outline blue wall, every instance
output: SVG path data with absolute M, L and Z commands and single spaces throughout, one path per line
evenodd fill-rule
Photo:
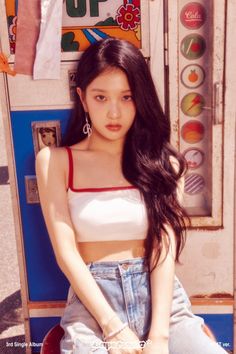
M 31 122 L 36 121 L 60 120 L 62 133 L 64 132 L 70 115 L 70 110 L 46 110 L 44 111 L 15 111 L 11 112 L 11 119 L 14 149 L 17 178 L 17 184 L 19 193 L 20 209 L 22 222 L 24 247 L 25 253 L 27 276 L 28 280 L 29 300 L 34 301 L 61 300 L 66 299 L 67 291 L 69 285 L 67 280 L 57 265 L 55 259 L 49 237 L 46 229 L 41 210 L 40 204 L 27 204 L 25 188 L 25 175 L 35 175 L 35 157 L 32 133 Z

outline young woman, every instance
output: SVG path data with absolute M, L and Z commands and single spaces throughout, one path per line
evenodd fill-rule
M 179 281 L 174 275 L 176 262 L 184 245 L 184 213 L 180 205 L 185 167 L 183 158 L 170 146 L 170 121 L 162 112 L 148 67 L 140 51 L 127 41 L 109 38 L 90 46 L 84 53 L 79 61 L 77 81 L 77 102 L 64 146 L 59 148 L 45 148 L 38 153 L 36 164 L 36 170 L 41 203 L 44 216 L 58 265 L 69 280 L 70 286 L 66 307 L 60 323 L 66 333 L 61 342 L 61 353 L 99 353 L 192 354 L 224 354 L 224 350 L 205 334 L 202 319 L 192 314 L 189 301 Z

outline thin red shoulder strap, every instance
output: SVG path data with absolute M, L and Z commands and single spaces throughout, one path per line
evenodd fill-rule
M 68 187 L 71 189 L 73 189 L 73 159 L 72 152 L 70 148 L 71 147 L 66 146 L 65 148 L 66 148 L 68 155 L 69 166 L 68 183 Z

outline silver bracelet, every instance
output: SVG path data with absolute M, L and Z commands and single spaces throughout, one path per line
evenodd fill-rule
M 122 330 L 128 326 L 128 325 L 127 321 L 126 323 L 122 324 L 122 326 L 117 330 L 110 333 L 105 337 L 104 336 L 104 341 L 108 341 L 106 340 L 110 339 L 121 332 Z
M 109 319 L 109 320 L 104 327 L 108 326 L 108 325 L 114 318 L 118 317 L 116 313 Z

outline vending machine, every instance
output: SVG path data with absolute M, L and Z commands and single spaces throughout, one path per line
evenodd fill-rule
M 23 311 L 27 348 L 27 353 L 38 353 L 45 334 L 59 322 L 65 305 L 69 284 L 57 265 L 44 222 L 39 202 L 35 172 L 35 157 L 38 151 L 46 146 L 59 146 L 74 104 L 76 67 L 82 52 L 92 43 L 110 36 L 127 39 L 141 50 L 149 64 L 163 109 L 170 116 L 172 131 L 171 142 L 186 158 L 189 169 L 185 178 L 184 206 L 191 220 L 191 225 L 188 230 L 186 247 L 181 257 L 182 264 L 177 266 L 177 272 L 191 300 L 194 312 L 202 316 L 221 346 L 229 352 L 233 352 L 234 273 L 233 269 L 234 243 L 235 134 L 236 101 L 232 94 L 236 88 L 236 75 L 232 71 L 232 59 L 236 52 L 233 35 L 233 27 L 236 17 L 236 9 L 232 0 L 200 0 L 192 2 L 187 0 L 75 0 L 55 1 L 53 11 L 57 11 L 58 16 L 47 16 L 45 1 L 0 0 L 0 47 L 2 64 L 0 68 L 1 107 L 4 123 L 6 140 L 20 274 Z M 47 37 L 47 54 L 55 61 L 53 70 L 39 70 L 37 66 L 40 45 L 44 45 Z M 60 26 L 60 42 L 56 41 L 56 26 Z

